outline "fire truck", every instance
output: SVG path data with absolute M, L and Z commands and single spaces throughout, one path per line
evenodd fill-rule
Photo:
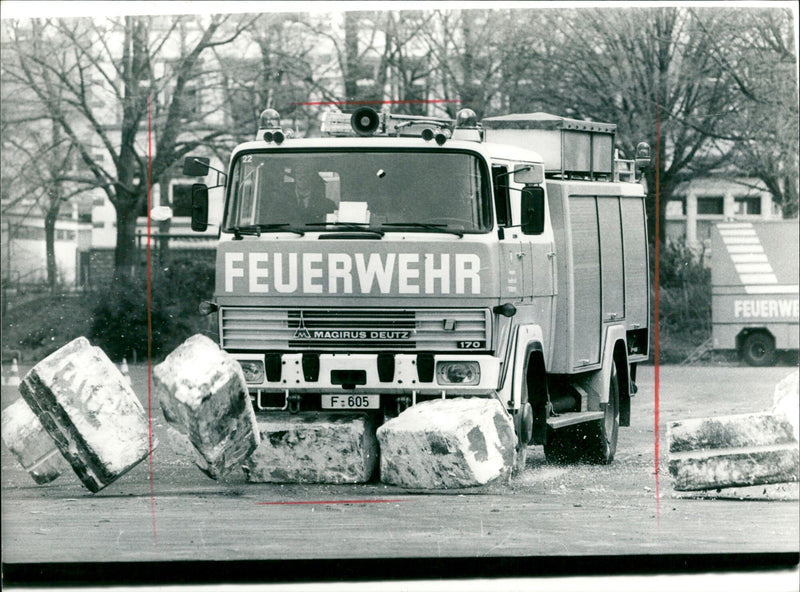
M 635 392 L 636 364 L 648 359 L 649 301 L 648 256 L 643 186 L 635 180 L 636 167 L 649 161 L 649 147 L 642 142 L 634 160 L 619 160 L 614 141 L 617 126 L 536 113 L 487 118 L 479 122 L 473 110 L 462 109 L 455 119 L 390 114 L 363 107 L 352 113 L 327 113 L 320 138 L 294 138 L 273 109 L 263 111 L 255 139 L 235 147 L 224 175 L 224 208 L 220 228 L 214 300 L 202 305 L 205 313 L 218 315 L 220 346 L 240 361 L 256 413 L 307 413 L 359 410 L 375 414 L 378 424 L 425 400 L 454 397 L 495 397 L 514 421 L 521 459 L 527 445 L 543 445 L 548 460 L 608 463 L 614 459 L 619 426 L 630 425 L 630 401 Z M 205 232 L 209 224 L 208 186 L 198 182 L 192 189 L 192 229 Z M 208 158 L 187 157 L 184 175 L 210 175 Z
M 753 222 L 740 221 L 722 222 L 712 227 L 711 240 L 712 328 L 713 348 L 717 350 L 736 350 L 747 365 L 766 366 L 774 363 L 780 350 L 798 350 L 798 267 L 799 235 L 797 219 Z

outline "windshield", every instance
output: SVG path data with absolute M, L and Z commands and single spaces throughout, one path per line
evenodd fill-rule
M 487 198 L 486 169 L 477 156 L 466 152 L 356 151 L 246 153 L 236 159 L 231 174 L 231 190 L 226 211 L 225 231 L 248 227 L 265 229 L 283 227 L 307 230 L 335 229 L 343 226 L 378 229 L 382 231 L 487 232 L 491 225 L 490 202 Z

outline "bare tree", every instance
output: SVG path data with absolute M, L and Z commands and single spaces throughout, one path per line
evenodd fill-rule
M 536 16 L 536 30 L 548 46 L 546 59 L 532 60 L 523 72 L 535 83 L 528 88 L 531 102 L 546 109 L 580 119 L 614 122 L 618 125 L 617 142 L 626 155 L 632 155 L 638 142 L 645 139 L 658 151 L 658 165 L 647 172 L 648 187 L 653 191 L 658 177 L 662 218 L 668 200 L 678 184 L 696 174 L 694 166 L 701 161 L 706 169 L 717 168 L 730 159 L 729 155 L 715 150 L 711 134 L 724 128 L 726 112 L 734 94 L 732 77 L 712 56 L 713 41 L 692 13 L 682 8 L 662 7 L 650 9 L 596 9 L 544 12 Z M 649 200 L 650 237 L 655 237 L 653 200 Z M 717 18 L 712 10 L 706 15 L 710 25 Z
M 731 10 L 722 12 L 724 26 L 713 28 L 703 12 L 695 13 L 698 23 L 713 41 L 711 56 L 733 80 L 735 93 L 726 113 L 726 129 L 703 130 L 720 142 L 721 150 L 727 151 L 736 167 L 764 183 L 785 218 L 795 218 L 798 214 L 798 98 L 797 61 L 793 33 L 796 29 L 791 10 L 773 8 L 769 9 Z
M 47 285 L 51 292 L 56 290 L 59 280 L 55 249 L 56 225 L 64 205 L 74 197 L 87 190 L 88 184 L 75 177 L 73 169 L 75 146 L 48 114 L 47 105 L 62 101 L 62 88 L 48 75 L 43 80 L 42 94 L 38 95 L 19 85 L 14 73 L 18 64 L 4 59 L 2 71 L 4 86 L 1 119 L 4 148 L 2 158 L 4 184 L 2 212 L 9 222 L 9 241 L 17 236 L 20 227 L 35 211 L 41 214 L 44 227 L 46 270 Z M 53 45 L 37 34 L 34 22 L 34 29 L 27 40 L 31 51 L 50 56 L 51 61 L 63 64 L 65 48 Z M 10 241 L 6 248 L 11 249 Z
M 59 63 L 22 42 L 28 27 L 19 23 L 10 25 L 9 35 L 18 40 L 18 82 L 27 86 L 45 104 L 48 113 L 75 147 L 80 158 L 90 173 L 95 187 L 101 188 L 114 206 L 117 218 L 117 239 L 115 253 L 116 274 L 130 273 L 136 261 L 135 241 L 136 220 L 147 200 L 149 181 L 158 181 L 172 165 L 199 145 L 212 144 L 227 134 L 225 128 L 204 121 L 207 113 L 196 107 L 201 88 L 195 83 L 202 65 L 201 58 L 212 48 L 230 43 L 238 37 L 253 17 L 211 16 L 207 18 L 181 17 L 139 17 L 127 16 L 103 21 L 86 19 L 43 21 L 34 26 L 35 34 L 70 49 L 67 63 Z M 60 87 L 61 99 L 56 103 L 46 90 L 48 81 Z M 148 116 L 156 133 L 148 159 Z

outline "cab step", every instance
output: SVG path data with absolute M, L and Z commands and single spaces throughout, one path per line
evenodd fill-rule
M 600 411 L 592 411 L 588 412 L 567 412 L 551 417 L 547 418 L 546 422 L 549 427 L 553 429 L 558 429 L 573 425 L 590 421 L 601 420 L 604 418 L 604 412 Z

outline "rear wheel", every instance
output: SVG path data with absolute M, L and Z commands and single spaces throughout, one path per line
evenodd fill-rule
M 608 403 L 600 405 L 605 417 L 600 421 L 583 426 L 586 430 L 584 442 L 586 461 L 598 464 L 608 464 L 612 462 L 615 454 L 618 436 L 619 424 L 619 383 L 615 363 L 612 367 L 612 373 L 610 378 Z
M 567 427 L 557 430 L 548 427 L 544 451 L 548 462 L 559 464 L 582 462 L 605 464 L 612 462 L 616 449 L 619 426 L 619 386 L 616 367 L 614 363 L 609 384 L 609 392 L 608 403 L 600 405 L 605 417 L 601 420 Z
M 749 365 L 759 367 L 773 365 L 775 358 L 775 345 L 774 340 L 771 335 L 762 331 L 757 331 L 749 334 L 744 340 L 742 347 L 742 355 L 745 361 Z

